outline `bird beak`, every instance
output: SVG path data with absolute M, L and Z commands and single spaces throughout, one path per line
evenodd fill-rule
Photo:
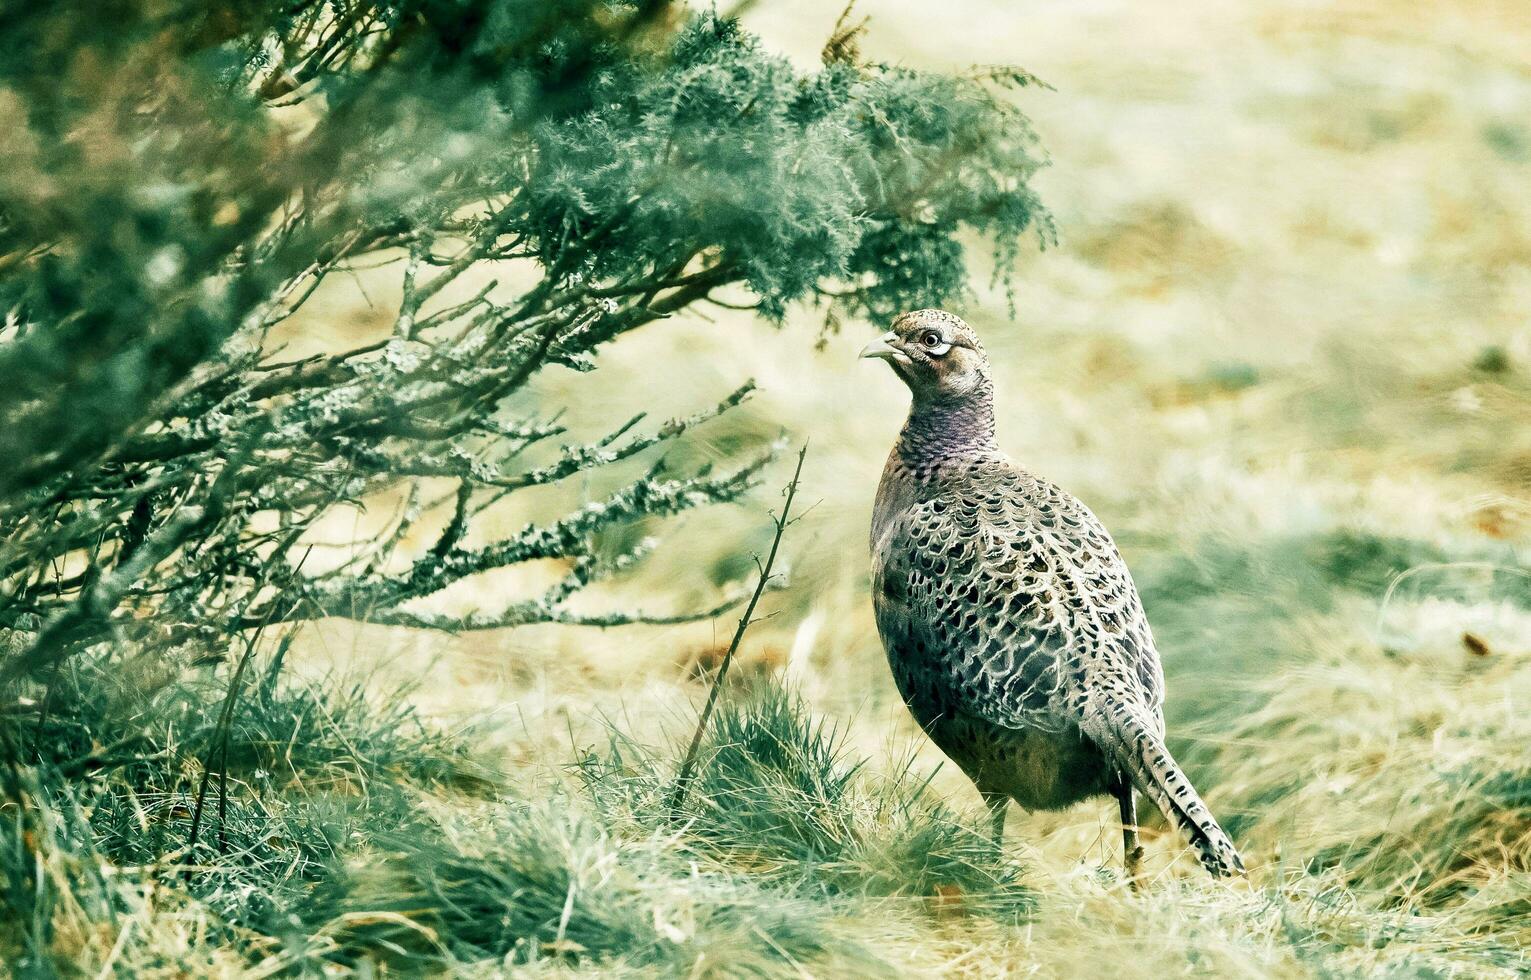
M 868 358 L 904 362 L 908 361 L 907 355 L 896 347 L 893 342 L 897 339 L 897 334 L 889 331 L 870 343 L 860 351 L 859 357 L 864 359 Z

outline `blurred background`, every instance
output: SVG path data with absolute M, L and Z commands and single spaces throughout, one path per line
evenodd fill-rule
M 726 892 L 751 938 L 759 910 L 797 906 L 799 949 L 832 949 L 820 920 L 865 939 L 892 974 L 1088 976 L 1129 965 L 1143 975 L 1524 976 L 1531 911 L 1531 568 L 1531 5 L 1521 0 L 1191 0 L 1173 5 L 1111 0 L 859 2 L 860 59 L 945 72 L 1016 63 L 1048 84 L 1006 91 L 1031 121 L 1051 162 L 1031 182 L 1056 221 L 1057 243 L 1020 249 L 1007 292 L 983 242 L 968 242 L 974 291 L 952 307 L 980 332 L 995 364 L 1000 443 L 1018 462 L 1081 496 L 1117 538 L 1142 592 L 1167 673 L 1170 744 L 1246 855 L 1252 880 L 1228 888 L 1201 877 L 1173 830 L 1152 823 L 1145 832 L 1153 888 L 1134 895 L 1111 872 L 1120 858 L 1116 807 L 1104 799 L 1055 814 L 1012 814 L 999 892 L 1041 896 L 1025 925 L 957 916 L 929 840 L 888 858 L 887 798 L 981 824 L 978 795 L 909 720 L 890 679 L 869 602 L 867 538 L 874 490 L 908 407 L 908 392 L 883 364 L 855 357 L 885 323 L 828 320 L 822 308 L 792 306 L 780 326 L 742 310 L 700 303 L 599 348 L 593 377 L 550 367 L 509 403 L 518 419 L 561 410 L 570 446 L 603 437 L 640 410 L 656 420 L 689 415 L 753 379 L 757 394 L 666 448 L 679 470 L 738 461 L 763 442 L 780 450 L 744 499 L 636 528 L 661 538 L 646 562 L 571 599 L 575 611 L 696 612 L 750 587 L 798 447 L 808 445 L 796 521 L 782 542 L 781 576 L 741 646 L 730 696 L 765 678 L 800 693 L 809 713 L 855 776 L 930 779 L 930 796 L 824 795 L 826 812 L 860 807 L 829 860 L 794 838 L 778 853 L 734 827 L 729 794 L 688 839 L 631 799 L 674 770 L 672 746 L 688 737 L 737 619 L 603 629 L 544 625 L 457 634 L 323 619 L 267 644 L 307 693 L 280 738 L 259 730 L 271 691 L 250 699 L 254 750 L 237 800 L 254 859 L 232 850 L 214 897 L 220 922 L 236 921 L 259 883 L 274 911 L 248 932 L 205 933 L 243 953 L 206 955 L 225 972 L 341 963 L 346 930 L 385 937 L 344 962 L 366 966 L 399 943 L 431 944 L 522 907 L 534 877 L 551 912 L 452 953 L 489 973 L 511 962 L 567 966 L 702 961 L 711 948 L 702 912 Z M 338 272 L 270 336 L 266 356 L 294 358 L 363 348 L 394 333 L 403 290 L 398 262 Z M 98 792 L 119 865 L 156 869 L 178 851 L 145 828 L 184 824 L 192 777 L 207 790 L 212 754 L 178 753 L 171 723 L 163 782 Z M 841 9 L 807 0 L 771 0 L 743 7 L 743 25 L 806 72 L 817 68 Z M 526 563 L 464 580 L 421 604 L 431 612 L 463 617 L 552 586 L 570 570 L 567 561 Z M 484 545 L 612 490 L 579 476 L 519 493 L 472 523 L 467 545 Z M 148 975 L 202 942 L 194 888 L 128 956 Z M 309 535 L 351 547 L 392 525 L 391 507 L 333 507 Z M 105 977 L 127 939 L 82 912 L 75 940 Z M 406 716 L 364 711 L 401 689 L 444 757 L 396 738 Z M 217 654 L 185 666 L 212 694 L 188 713 L 204 727 L 225 692 Z M 453 297 L 497 280 L 511 296 L 536 270 L 504 264 L 463 274 Z M 450 493 L 402 540 L 401 555 L 430 550 L 452 513 Z M 590 957 L 564 940 L 579 881 L 590 937 L 618 936 Z M 446 887 L 502 860 L 514 870 L 484 886 L 483 910 Z M 425 849 L 392 838 L 405 814 L 443 817 Z M 292 762 L 298 734 L 322 729 L 331 740 L 310 770 Z M 15 895 L 30 895 L 31 853 L 19 830 L 12 841 Z M 398 866 L 434 904 L 391 905 Z M 953 845 L 971 882 L 991 873 L 993 855 Z M 863 868 L 864 894 L 818 871 L 837 860 Z M 260 93 L 292 133 L 313 109 Z M 323 847 L 282 828 L 271 813 L 298 813 Z M 784 971 L 774 932 L 750 954 Z M 334 722 L 319 691 L 342 691 L 346 716 Z M 470 754 L 480 775 L 472 786 L 452 768 Z M 789 819 L 809 792 L 772 798 Z M 299 930 L 287 907 L 318 909 Z
M 1531 653 L 1531 589 L 1516 557 L 1531 532 L 1531 144 L 1531 8 L 1516 2 L 1190 3 L 1174 10 L 1128 2 L 863 4 L 865 58 L 951 71 L 982 63 L 1017 62 L 1054 87 L 1019 95 L 1053 161 L 1035 182 L 1060 228 L 1056 247 L 1021 254 L 1015 298 L 981 288 L 959 311 L 979 330 L 996 361 L 1001 445 L 1021 463 L 1081 495 L 1114 531 L 1143 589 L 1169 674 L 1169 719 L 1183 751 L 1206 745 L 1271 682 L 1356 647 L 1429 652 L 1456 665 L 1477 639 L 1497 658 Z M 812 310 L 793 311 L 781 329 L 720 307 L 647 328 L 610 346 L 598 362 L 610 385 L 539 392 L 593 436 L 636 409 L 682 415 L 754 377 L 761 394 L 692 444 L 722 458 L 747 435 L 809 444 L 802 499 L 812 506 L 784 544 L 790 575 L 742 646 L 743 671 L 782 673 L 800 685 L 815 708 L 848 720 L 876 759 L 895 741 L 940 762 L 903 714 L 884 663 L 867 598 L 866 534 L 874 488 L 907 408 L 907 392 L 883 365 L 854 358 L 878 324 L 848 323 L 830 333 Z M 305 663 L 325 671 L 337 664 L 418 682 L 418 700 L 441 719 L 501 719 L 484 731 L 526 765 L 560 761 L 614 716 L 652 732 L 682 725 L 733 628 L 727 616 L 713 623 L 607 631 L 534 628 L 450 638 L 332 622 L 299 638 Z M 657 612 L 707 604 L 751 574 L 791 460 L 782 458 L 748 505 L 683 517 L 639 575 L 581 599 L 591 609 L 627 602 Z M 811 68 L 840 11 L 818 3 L 768 2 L 749 7 L 743 21 L 770 45 Z M 344 283 L 305 309 L 294 343 L 338 331 L 347 340 L 390 329 L 392 305 Z M 1034 818 L 1068 855 L 1113 848 L 1105 805 Z M 455 589 L 447 603 L 462 611 L 489 604 L 536 570 Z M 974 807 L 965 780 L 947 766 L 937 785 Z

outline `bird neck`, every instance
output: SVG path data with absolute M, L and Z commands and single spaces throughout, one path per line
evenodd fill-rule
M 897 450 L 904 463 L 912 467 L 948 458 L 996 448 L 992 385 L 986 378 L 979 389 L 960 398 L 916 397 L 900 437 Z

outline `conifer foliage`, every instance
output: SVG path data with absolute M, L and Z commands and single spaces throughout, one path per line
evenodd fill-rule
M 1003 90 L 1031 82 L 1023 73 L 937 74 L 859 62 L 836 46 L 813 72 L 791 66 L 727 18 L 648 0 L 257 0 L 215 5 L 175 0 L 116 0 L 100 5 L 0 4 L 0 314 L 0 681 L 36 680 L 79 651 L 115 644 L 205 648 L 257 627 L 328 617 L 454 629 L 585 621 L 565 601 L 588 583 L 630 567 L 650 544 L 598 548 L 602 532 L 739 497 L 765 460 L 764 447 L 716 471 L 665 469 L 661 449 L 747 398 L 748 384 L 693 415 L 657 425 L 636 419 L 589 443 L 571 439 L 530 390 L 544 371 L 589 371 L 602 344 L 700 303 L 748 304 L 775 322 L 809 308 L 830 324 L 948 300 L 965 288 L 964 240 L 978 232 L 1004 257 L 1051 227 L 1028 182 L 1042 161 L 1034 136 Z M 401 290 L 390 336 L 322 356 L 286 359 L 272 338 L 327 281 L 386 263 Z M 540 558 L 565 562 L 563 582 L 462 619 L 431 612 L 428 598 L 469 577 Z M 472 532 L 477 515 L 509 495 L 602 470 L 609 495 L 491 540 Z M 361 541 L 315 543 L 314 527 L 338 508 L 395 506 L 390 528 Z M 626 611 L 593 619 L 610 625 L 644 618 Z

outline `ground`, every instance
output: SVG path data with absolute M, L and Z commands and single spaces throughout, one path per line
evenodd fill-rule
M 1136 895 L 1120 881 L 1116 806 L 1106 799 L 1056 814 L 1013 814 L 1002 859 L 1028 890 L 1021 915 L 983 915 L 965 907 L 966 888 L 933 877 L 924 892 L 835 903 L 830 935 L 877 956 L 797 964 L 812 973 L 909 971 L 945 975 L 1515 975 L 1531 968 L 1531 778 L 1523 704 L 1531 697 L 1531 575 L 1519 560 L 1531 538 L 1531 5 L 1511 0 L 1131 3 L 864 3 L 863 57 L 945 68 L 1015 61 L 1054 86 L 1019 95 L 1053 160 L 1037 186 L 1059 225 L 1058 245 L 1020 258 L 1014 297 L 990 289 L 977 242 L 978 292 L 961 310 L 981 333 L 996 365 L 1001 445 L 1019 461 L 1081 495 L 1115 534 L 1138 580 L 1164 656 L 1172 745 L 1246 854 L 1247 882 L 1211 883 L 1162 822 L 1147 829 L 1149 885 Z M 569 421 L 594 433 L 639 405 L 657 415 L 687 413 L 754 377 L 762 393 L 692 446 L 721 459 L 750 439 L 810 444 L 801 498 L 812 507 L 785 540 L 786 580 L 741 648 L 741 673 L 789 687 L 863 765 L 856 778 L 936 772 L 925 795 L 981 829 L 983 808 L 969 784 L 924 741 L 899 705 L 872 625 L 865 540 L 874 487 L 908 399 L 886 367 L 853 356 L 878 325 L 850 323 L 828 334 L 815 310 L 794 310 L 780 329 L 722 307 L 654 325 L 615 344 L 600 361 L 609 398 L 569 404 Z M 472 734 L 473 750 L 521 793 L 584 801 L 592 757 L 606 759 L 613 728 L 646 747 L 684 736 L 733 622 L 607 631 L 540 629 L 452 637 L 327 624 L 301 635 L 291 658 L 301 674 L 360 676 L 376 691 L 403 682 L 431 725 Z M 583 601 L 664 612 L 705 606 L 749 577 L 790 463 L 788 452 L 749 505 L 685 518 L 635 579 Z M 744 18 L 768 43 L 813 60 L 838 11 L 803 0 L 756 5 Z M 388 308 L 351 289 L 320 297 L 301 326 L 312 343 L 387 328 Z M 448 597 L 464 610 L 528 579 L 501 576 Z M 634 847 L 643 806 L 626 801 L 606 831 Z M 437 790 L 429 805 L 478 812 L 484 804 Z M 732 851 L 719 864 L 750 880 L 753 865 Z M 556 377 L 536 397 L 564 405 Z
M 1168 673 L 1170 730 L 1213 807 L 1234 827 L 1254 871 L 1248 885 L 1205 885 L 1166 829 L 1148 834 L 1154 885 L 1135 898 L 1099 874 L 1119 861 L 1114 806 L 1104 800 L 1057 814 L 1012 817 L 1009 856 L 1027 867 L 1044 904 L 1036 923 L 1016 932 L 939 929 L 898 938 L 924 969 L 1059 974 L 1088 958 L 1161 972 L 1310 972 L 1269 903 L 1307 901 L 1337 881 L 1297 873 L 1354 866 L 1349 848 L 1395 864 L 1394 955 L 1368 941 L 1336 962 L 1366 972 L 1386 963 L 1454 963 L 1455 936 L 1482 932 L 1456 904 L 1419 896 L 1471 856 L 1408 882 L 1407 821 L 1457 791 L 1444 773 L 1503 762 L 1524 793 L 1513 698 L 1526 695 L 1531 582 L 1514 557 L 1531 537 L 1531 149 L 1531 8 L 1508 2 L 1195 3 L 1174 9 L 1122 2 L 1007 5 L 955 1 L 941 6 L 866 3 L 865 56 L 932 67 L 1017 61 L 1056 88 L 1021 96 L 1054 162 L 1038 184 L 1061 229 L 1058 246 L 1022 258 L 1014 301 L 985 288 L 964 309 L 996 361 L 1001 443 L 1015 458 L 1083 496 L 1116 534 L 1143 588 Z M 796 311 L 781 330 L 723 308 L 623 340 L 603 360 L 612 400 L 571 406 L 574 419 L 597 428 L 635 403 L 680 414 L 753 376 L 763 388 L 742 419 L 716 429 L 719 459 L 745 435 L 810 443 L 803 496 L 814 508 L 788 535 L 789 581 L 743 646 L 745 669 L 782 675 L 877 768 L 914 751 L 920 768 L 941 765 L 898 705 L 871 622 L 865 538 L 874 486 L 907 404 L 905 391 L 881 365 L 853 359 L 874 325 L 851 324 L 826 337 L 814 311 Z M 649 737 L 681 729 L 705 691 L 696 680 L 732 627 L 724 623 L 607 632 L 533 630 L 449 639 L 332 627 L 311 657 L 420 679 L 419 702 L 434 718 L 484 721 L 512 767 L 553 768 L 600 739 L 609 720 Z M 750 570 L 744 556 L 766 543 L 768 491 L 758 507 L 689 518 L 627 591 L 588 599 L 676 607 L 705 602 Z M 745 17 L 773 45 L 810 60 L 836 12 L 803 2 L 762 4 Z M 1493 886 L 1527 894 L 1525 797 L 1502 828 L 1457 827 L 1503 846 Z M 977 796 L 949 763 L 933 786 L 977 821 Z M 1525 897 L 1492 930 L 1525 935 Z M 1469 973 L 1495 964 L 1464 954 Z M 1355 881 L 1377 887 L 1375 867 Z

